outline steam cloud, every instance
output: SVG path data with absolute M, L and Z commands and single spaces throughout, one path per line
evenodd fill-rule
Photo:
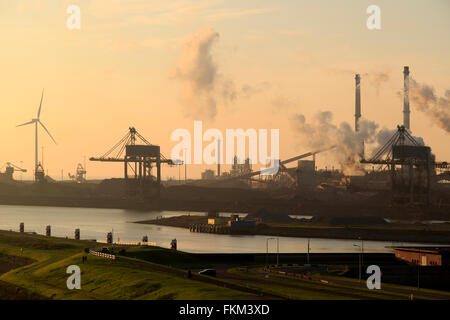
M 189 38 L 182 46 L 182 56 L 178 66 L 174 72 L 174 77 L 183 81 L 183 92 L 182 99 L 185 106 L 185 111 L 186 115 L 195 117 L 202 116 L 209 118 L 214 118 L 217 112 L 217 104 L 214 92 L 218 76 L 218 68 L 213 58 L 211 50 L 219 38 L 219 34 L 210 28 L 205 28 L 200 30 Z
M 368 77 L 369 83 L 375 87 L 378 96 L 379 93 L 379 90 L 382 84 L 385 82 L 389 81 L 389 74 L 384 72 L 376 72 L 367 74 L 364 75 L 368 75 Z
M 410 79 L 410 97 L 413 102 L 415 106 L 419 111 L 423 112 L 430 117 L 433 122 L 448 133 L 450 133 L 450 90 L 446 90 L 445 97 L 437 97 L 434 91 L 434 88 L 425 84 L 421 84 L 417 82 L 413 79 Z
M 178 65 L 173 72 L 172 77 L 183 82 L 183 91 L 181 99 L 185 109 L 185 116 L 193 117 L 197 119 L 201 118 L 214 119 L 217 113 L 219 104 L 227 105 L 233 103 L 239 98 L 248 98 L 253 94 L 257 93 L 267 86 L 267 81 L 253 86 L 246 84 L 238 88 L 234 81 L 219 73 L 218 63 L 214 57 L 214 48 L 219 39 L 219 34 L 213 29 L 209 27 L 205 27 L 189 37 L 181 46 L 182 51 L 181 58 Z
M 311 150 L 321 149 L 330 147 L 334 145 L 336 147 L 329 151 L 334 159 L 340 164 L 345 175 L 361 174 L 365 172 L 360 163 L 361 155 L 363 151 L 362 141 L 369 143 L 374 142 L 378 125 L 374 122 L 362 118 L 359 123 L 360 131 L 355 132 L 349 123 L 343 121 L 338 127 L 332 123 L 333 118 L 333 114 L 327 110 L 323 112 L 318 112 L 312 119 L 311 123 L 307 123 L 304 115 L 297 114 L 294 119 L 294 125 L 302 146 L 306 146 Z
M 362 141 L 364 141 L 365 151 L 365 158 L 369 159 L 398 131 L 384 128 L 378 130 L 379 125 L 372 121 L 364 119 L 360 119 L 359 124 L 359 131 L 355 132 L 350 124 L 343 122 L 338 126 L 332 123 L 333 115 L 330 111 L 317 112 L 313 117 L 311 122 L 307 123 L 305 117 L 300 114 L 295 115 L 293 122 L 300 143 L 311 151 L 329 148 L 334 145 L 336 147 L 328 152 L 335 161 L 339 163 L 344 174 L 347 175 L 360 175 L 365 173 L 364 167 L 360 163 L 361 157 L 363 153 L 363 146 Z M 425 145 L 422 137 L 413 137 L 420 145 Z M 412 144 L 411 142 L 405 141 L 406 144 Z

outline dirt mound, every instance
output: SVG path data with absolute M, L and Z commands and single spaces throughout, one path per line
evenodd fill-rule
M 261 209 L 257 211 L 252 213 L 248 214 L 245 219 L 248 220 L 260 220 L 263 222 L 281 222 L 286 223 L 296 221 L 295 219 L 291 218 L 288 214 L 280 212 L 271 212 L 265 209 Z
M 388 223 L 383 218 L 374 216 L 353 216 L 345 217 L 341 216 L 331 217 L 327 217 L 313 217 L 310 222 L 315 224 L 332 225 L 387 225 Z
M 175 186 L 167 187 L 166 190 L 162 191 L 162 197 L 168 199 L 196 200 L 237 201 L 241 201 L 253 199 L 267 199 L 268 195 L 264 192 L 250 189 L 232 188 L 222 188 L 204 187 L 188 185 L 182 185 L 180 186 Z

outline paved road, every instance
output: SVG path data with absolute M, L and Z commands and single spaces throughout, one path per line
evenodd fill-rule
M 339 296 L 344 298 L 357 299 L 369 299 L 382 300 L 382 298 L 376 296 L 369 298 L 357 293 L 352 293 L 338 292 L 329 288 L 324 284 L 319 283 L 311 281 L 311 284 L 316 285 L 318 288 L 312 288 L 308 286 L 301 286 L 302 282 L 294 280 L 289 280 L 290 282 L 283 283 L 275 281 L 268 279 L 257 279 L 238 275 L 229 273 L 224 270 L 219 270 L 217 276 L 225 280 L 232 281 L 236 281 L 245 285 L 249 284 L 262 285 L 266 285 L 268 284 L 273 285 L 305 291 L 308 291 L 315 294 L 319 293 L 328 294 L 332 296 Z M 396 296 L 397 300 L 399 298 Z M 253 274 L 257 274 L 256 272 Z
M 203 282 L 243 292 L 253 294 L 256 296 L 255 299 L 259 298 L 264 299 L 287 299 L 281 295 L 269 294 L 264 292 L 260 290 L 253 289 L 236 283 L 226 283 L 218 279 L 211 277 L 204 276 L 193 273 L 190 279 L 197 281 Z M 133 265 L 142 267 L 150 270 L 163 272 L 168 273 L 175 276 L 186 278 L 187 276 L 187 272 L 182 270 L 173 269 L 162 265 L 158 265 L 151 263 L 142 261 L 138 261 L 131 259 L 123 257 L 116 257 L 116 260 L 128 263 Z
M 399 299 L 398 294 L 403 294 L 407 300 L 412 292 L 416 298 L 425 298 L 437 300 L 450 300 L 450 296 L 448 295 L 436 293 L 426 292 L 415 289 L 413 290 L 400 288 L 386 287 L 382 287 L 381 292 L 385 295 L 390 295 L 394 298 Z M 326 276 L 320 276 L 320 278 L 327 281 L 331 284 L 335 284 L 340 285 L 356 288 L 360 290 L 362 289 L 368 292 L 372 292 L 372 290 L 367 289 L 365 281 L 360 282 L 362 283 L 341 279 L 330 278 Z M 254 274 L 259 274 L 256 272 L 257 268 L 250 268 L 249 271 Z

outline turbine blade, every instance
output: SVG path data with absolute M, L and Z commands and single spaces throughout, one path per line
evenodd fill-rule
M 42 91 L 41 99 L 38 111 L 37 118 L 38 120 L 40 117 L 40 116 L 42 104 L 44 89 Z
M 32 120 L 31 121 L 15 126 L 18 127 L 23 126 L 34 123 L 36 121 Z
M 57 144 L 54 138 L 53 137 L 44 125 L 39 119 L 38 121 L 39 123 L 44 129 L 48 134 L 52 140 L 53 140 L 55 144 Z

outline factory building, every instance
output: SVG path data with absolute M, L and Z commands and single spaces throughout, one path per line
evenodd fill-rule
M 406 261 L 406 262 L 422 266 L 450 266 L 450 260 L 449 258 L 450 254 L 450 247 L 392 247 L 394 250 L 396 258 Z
M 212 170 L 209 169 L 205 170 L 205 171 L 201 173 L 201 179 L 204 180 L 211 180 L 215 179 L 215 172 Z
M 300 160 L 298 161 L 297 170 L 297 176 L 298 186 L 301 187 L 312 188 L 316 186 L 317 184 L 316 179 L 315 164 L 315 160 Z

